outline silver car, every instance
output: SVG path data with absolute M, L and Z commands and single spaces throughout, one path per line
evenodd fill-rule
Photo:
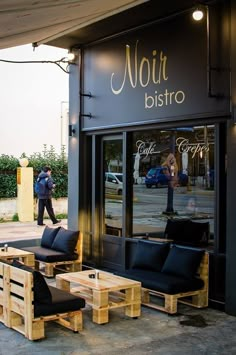
M 121 173 L 116 173 L 106 172 L 105 175 L 105 192 L 108 193 L 113 194 L 122 195 L 123 185 L 123 174 Z

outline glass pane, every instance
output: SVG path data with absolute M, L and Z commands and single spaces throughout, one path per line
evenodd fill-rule
M 199 127 L 188 127 L 165 130 L 150 130 L 134 133 L 133 143 L 134 181 L 133 190 L 134 194 L 133 211 L 133 230 L 134 236 L 138 234 L 143 235 L 153 233 L 152 236 L 161 238 L 166 237 L 165 230 L 168 219 L 192 221 L 202 223 L 207 222 L 210 232 L 211 241 L 213 239 L 214 231 L 214 156 L 215 134 L 214 126 L 203 126 Z M 186 242 L 192 243 L 193 236 L 189 236 Z M 205 239 L 210 236 L 204 236 Z
M 122 140 L 118 139 L 112 140 L 105 140 L 103 148 L 104 154 L 104 188 L 105 196 L 104 200 L 105 210 L 105 234 L 113 235 L 117 236 L 121 236 L 122 224 L 122 197 L 123 187 L 122 146 Z

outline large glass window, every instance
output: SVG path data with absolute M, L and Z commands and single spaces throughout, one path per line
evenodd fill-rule
M 133 235 L 146 235 L 163 238 L 168 220 L 188 221 L 201 223 L 208 227 L 209 233 L 206 237 L 212 241 L 214 233 L 214 180 L 215 168 L 214 159 L 215 131 L 214 126 L 201 126 L 197 127 L 190 127 L 176 128 L 164 130 L 151 130 L 133 133 L 133 175 L 134 179 L 133 192 L 134 197 L 133 208 Z M 189 244 L 194 236 L 189 235 Z

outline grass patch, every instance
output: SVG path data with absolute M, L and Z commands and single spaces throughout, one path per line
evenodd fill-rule
M 63 213 L 59 214 L 57 214 L 56 217 L 58 219 L 67 219 L 68 217 L 68 215 Z

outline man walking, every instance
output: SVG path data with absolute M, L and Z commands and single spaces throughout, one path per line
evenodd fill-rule
M 37 224 L 40 226 L 44 226 L 43 220 L 45 207 L 51 220 L 53 224 L 57 224 L 61 222 L 61 221 L 56 219 L 53 208 L 52 203 L 52 192 L 56 185 L 55 185 L 53 180 L 51 176 L 51 168 L 47 166 L 45 166 L 42 171 L 39 175 L 36 182 L 36 189 L 35 189 L 38 196 L 38 215 Z

